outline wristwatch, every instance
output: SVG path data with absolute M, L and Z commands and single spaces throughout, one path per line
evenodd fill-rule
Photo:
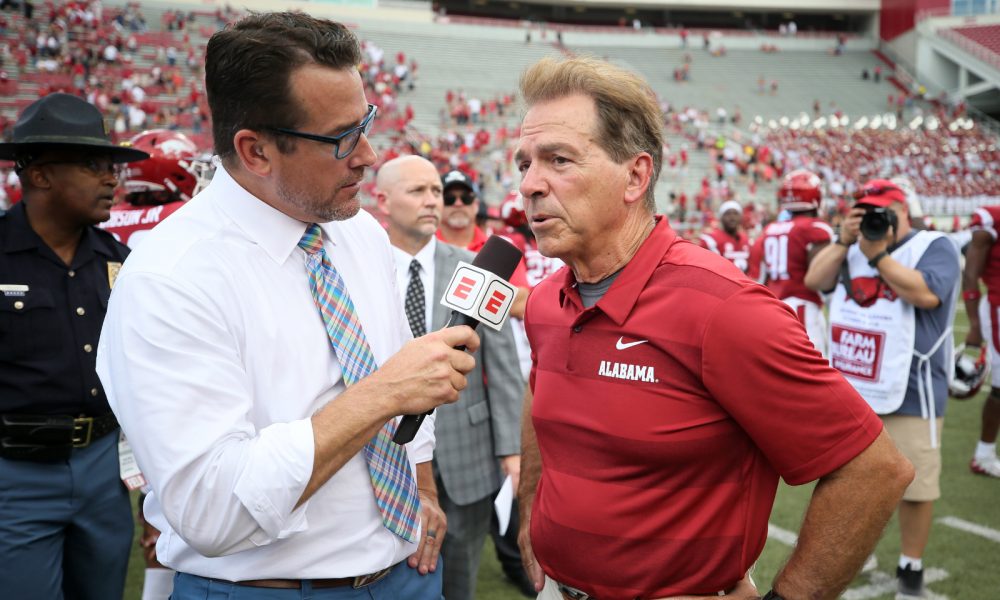
M 877 264 L 883 259 L 889 256 L 889 253 L 886 251 L 882 251 L 874 256 L 868 261 L 868 265 L 873 268 L 877 268 Z
M 761 600 L 783 600 L 785 599 L 778 594 L 772 589 L 766 595 L 761 598 Z

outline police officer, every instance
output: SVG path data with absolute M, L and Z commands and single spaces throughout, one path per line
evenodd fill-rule
M 0 159 L 12 160 L 23 187 L 23 201 L 0 215 L 0 482 L 0 586 L 4 596 L 23 600 L 60 598 L 113 599 L 122 597 L 133 527 L 128 492 L 119 477 L 119 429 L 94 368 L 98 339 L 112 286 L 128 249 L 94 225 L 108 219 L 117 182 L 116 164 L 148 158 L 147 153 L 114 145 L 108 138 L 101 113 L 86 101 L 67 94 L 50 94 L 27 107 L 13 128 L 13 142 L 0 144 Z

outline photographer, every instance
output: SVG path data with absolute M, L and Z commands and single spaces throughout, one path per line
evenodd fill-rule
M 915 467 L 917 476 L 905 493 L 899 508 L 901 555 L 896 574 L 901 595 L 924 597 L 922 557 L 931 530 L 933 503 L 939 496 L 940 443 L 952 350 L 951 329 L 960 270 L 957 249 L 942 233 L 912 229 L 904 191 L 888 180 L 869 180 L 857 195 L 858 201 L 843 223 L 839 239 L 822 250 L 811 263 L 805 278 L 806 286 L 818 291 L 834 291 L 830 308 L 830 357 L 832 366 L 838 369 L 881 417 L 894 442 Z

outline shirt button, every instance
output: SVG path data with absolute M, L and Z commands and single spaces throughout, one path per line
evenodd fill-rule
M 76 314 L 80 315 L 81 316 L 85 315 L 85 311 L 83 307 L 78 307 L 76 310 Z
M 96 388 L 92 388 L 90 391 L 91 396 L 92 396 L 96 397 L 98 394 L 98 389 Z
M 580 333 L 582 330 L 582 326 L 578 325 L 573 327 L 573 332 L 578 333 Z
M 92 352 L 93 348 L 91 344 L 86 344 L 83 346 L 83 350 L 88 353 Z
M 17 310 L 22 310 L 24 307 L 24 303 L 21 301 L 15 301 L 13 305 L 16 311 Z
M 75 270 L 69 270 L 67 274 L 68 274 L 69 277 L 75 277 L 76 273 L 75 274 Z

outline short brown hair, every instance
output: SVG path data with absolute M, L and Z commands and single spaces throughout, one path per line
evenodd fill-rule
M 296 12 L 275 12 L 271 13 L 253 13 L 212 36 L 206 48 L 206 92 L 212 116 L 213 139 L 216 153 L 225 160 L 235 154 L 233 138 L 240 129 L 261 131 L 269 127 L 297 128 L 306 117 L 291 95 L 290 76 L 297 68 L 309 64 L 317 64 L 337 69 L 353 69 L 362 61 L 358 38 L 342 24 Z M 279 151 L 286 152 L 294 150 L 294 141 L 279 135 L 275 140 Z
M 576 94 L 586 95 L 594 100 L 598 116 L 598 131 L 594 132 L 599 146 L 618 164 L 642 152 L 647 152 L 652 157 L 653 169 L 644 204 L 652 212 L 656 211 L 654 188 L 661 169 L 663 144 L 662 115 L 653 91 L 647 82 L 639 76 L 602 60 L 590 57 L 578 57 L 569 59 L 544 58 L 526 70 L 520 78 L 520 91 L 528 109 L 537 103 Z

